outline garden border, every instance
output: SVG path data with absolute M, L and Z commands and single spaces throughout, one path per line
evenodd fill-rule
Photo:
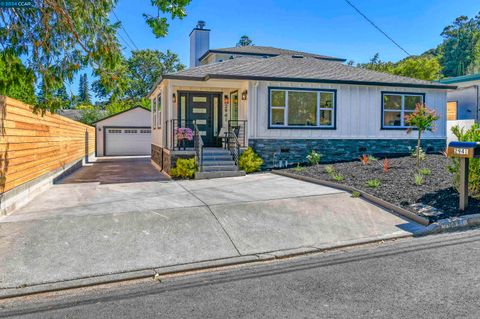
M 399 207 L 377 197 L 360 190 L 353 187 L 319 179 L 295 174 L 282 171 L 278 170 L 272 170 L 271 173 L 292 178 L 308 182 L 338 189 L 352 193 L 356 192 L 360 193 L 361 197 L 371 202 L 388 210 L 398 214 L 406 218 L 414 221 L 424 226 L 428 226 L 431 225 L 430 221 L 426 218 L 420 216 L 403 208 Z

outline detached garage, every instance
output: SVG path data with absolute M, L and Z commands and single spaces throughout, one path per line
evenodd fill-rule
M 151 118 L 150 111 L 140 106 L 138 106 L 103 119 L 95 123 L 96 131 L 96 156 L 121 156 L 144 155 L 150 155 L 151 151 L 151 131 L 150 122 Z

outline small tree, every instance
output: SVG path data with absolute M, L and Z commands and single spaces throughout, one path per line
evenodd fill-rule
M 405 123 L 411 127 L 407 130 L 407 134 L 411 133 L 416 128 L 418 132 L 418 137 L 416 150 L 417 164 L 418 167 L 420 163 L 421 137 L 423 132 L 428 131 L 434 131 L 435 127 L 435 123 L 439 118 L 435 110 L 430 109 L 423 103 L 417 103 L 415 109 L 415 111 L 411 114 L 405 116 Z
M 253 45 L 252 40 L 246 35 L 242 35 L 240 39 L 236 46 L 238 47 L 245 46 L 251 46 Z

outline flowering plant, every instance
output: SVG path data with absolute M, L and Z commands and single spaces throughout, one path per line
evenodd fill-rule
M 193 138 L 193 133 L 192 129 L 188 128 L 177 128 L 177 133 L 176 131 L 177 138 L 178 140 L 182 140 L 187 139 L 185 140 L 191 141 Z

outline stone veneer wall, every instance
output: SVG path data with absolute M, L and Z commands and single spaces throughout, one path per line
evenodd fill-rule
M 268 168 L 279 167 L 279 162 L 287 160 L 289 164 L 306 162 L 306 156 L 312 150 L 322 154 L 322 162 L 334 162 L 354 160 L 363 154 L 369 154 L 380 157 L 387 156 L 396 156 L 408 154 L 416 147 L 417 140 L 413 139 L 249 139 L 249 144 L 264 160 L 264 168 Z M 429 153 L 442 152 L 446 147 L 446 139 L 426 139 L 422 141 L 422 148 Z
M 174 151 L 152 144 L 151 145 L 151 160 L 157 165 L 158 165 L 161 170 L 169 174 L 172 168 L 174 168 L 176 163 L 177 159 L 182 158 L 186 158 L 186 159 L 190 158 L 195 157 L 195 151 Z

